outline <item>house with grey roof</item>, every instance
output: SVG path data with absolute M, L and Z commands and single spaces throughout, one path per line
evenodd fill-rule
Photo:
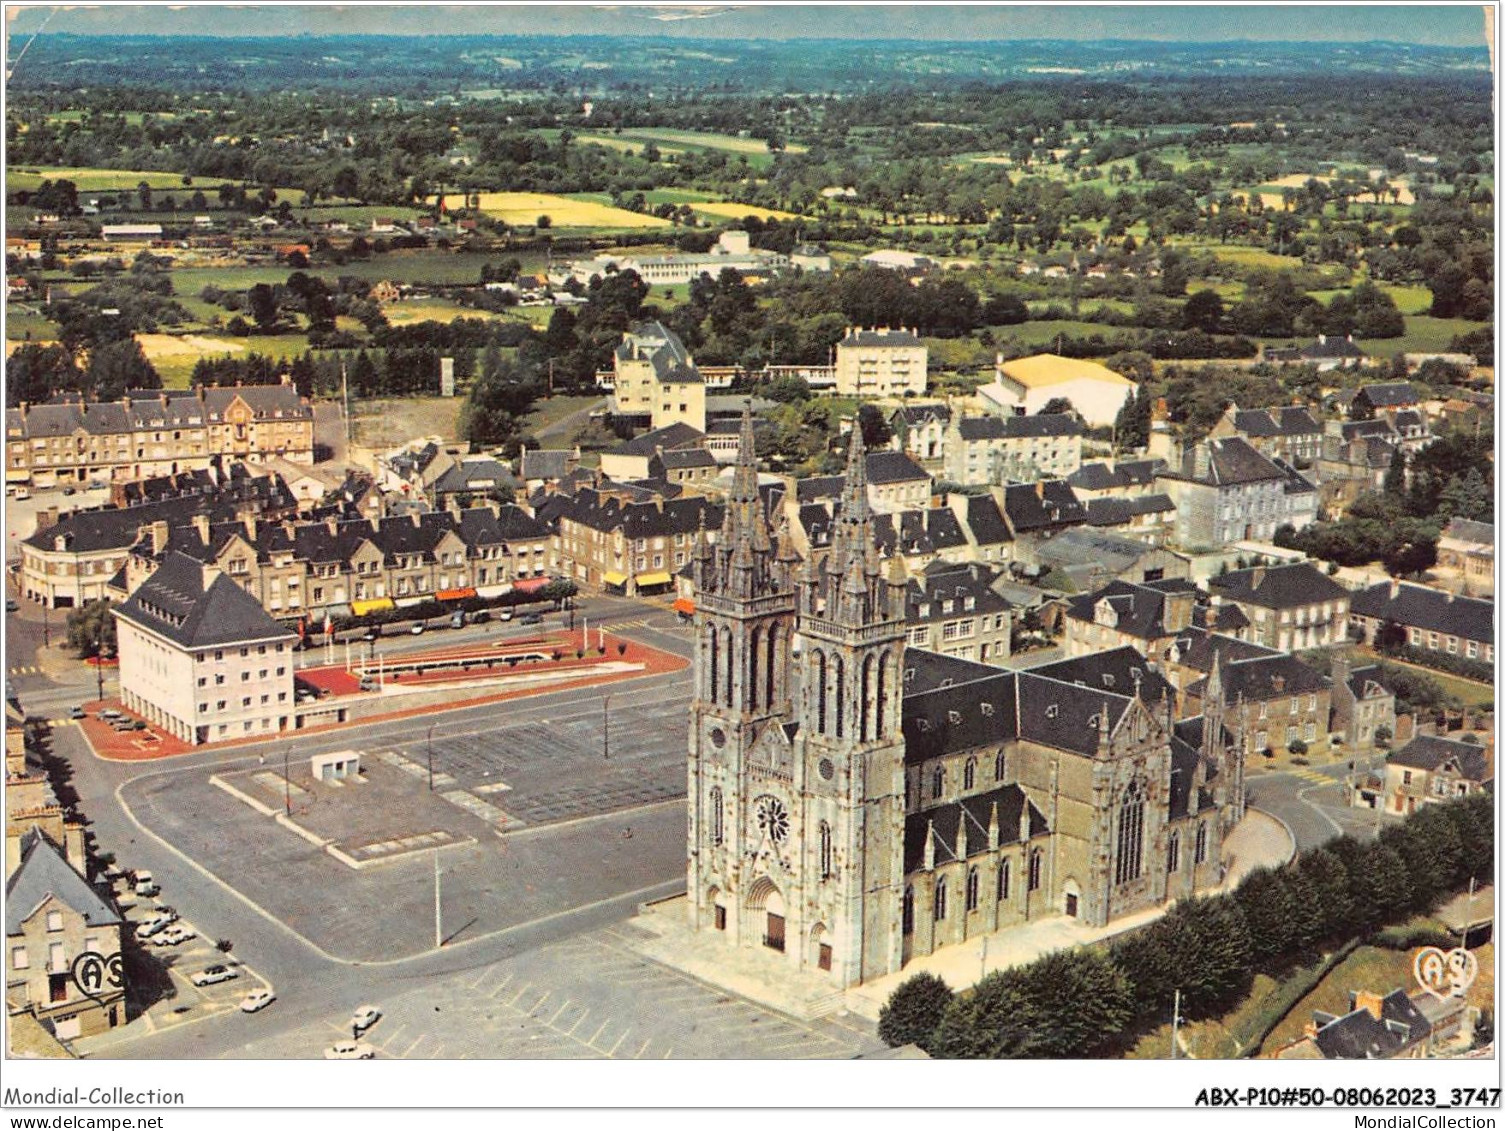
M 945 437 L 945 478 L 962 485 L 981 485 L 1068 477 L 1080 468 L 1084 429 L 1079 419 L 1071 412 L 1027 415 L 953 417 Z
M 1493 623 L 1494 605 L 1492 600 L 1462 596 L 1428 586 L 1391 580 L 1356 591 L 1351 595 L 1349 613 L 1350 629 L 1371 646 L 1381 643 L 1381 633 L 1387 625 L 1394 625 L 1400 640 L 1412 647 L 1492 664 L 1494 657 Z
M 1431 1023 L 1404 989 L 1398 988 L 1384 995 L 1368 991 L 1349 991 L 1349 1012 L 1338 1015 L 1315 1010 L 1301 1037 L 1276 1052 L 1276 1059 L 1363 1060 L 1421 1059 L 1426 1056 L 1432 1037 Z
M 1050 570 L 1048 585 L 1054 589 L 1070 592 L 1091 592 L 1114 580 L 1141 582 L 1190 577 L 1190 560 L 1176 552 L 1090 525 L 1069 528 L 1038 545 L 1035 551 L 1036 562 Z M 1128 500 L 1099 500 L 1123 503 Z
M 1296 651 L 1347 643 L 1351 592 L 1311 562 L 1306 561 L 1280 565 L 1259 565 L 1218 575 L 1207 582 L 1210 592 L 1241 608 L 1251 623 L 1249 639 L 1281 651 Z
M 1494 545 L 1493 524 L 1453 517 L 1437 542 L 1437 568 L 1442 571 L 1452 571 L 1461 583 L 1464 593 L 1473 596 L 1492 596 L 1494 591 Z
M 1324 335 L 1318 335 L 1317 341 L 1304 345 L 1293 345 L 1286 347 L 1265 346 L 1261 355 L 1263 362 L 1279 365 L 1313 365 L 1319 372 L 1359 367 L 1368 355 L 1353 341 L 1352 336 Z
M 1493 743 L 1469 742 L 1442 736 L 1419 734 L 1387 757 L 1385 773 L 1385 808 L 1387 812 L 1403 814 L 1413 813 L 1422 805 L 1441 802 L 1493 788 Z
M 936 561 L 909 579 L 904 603 L 908 645 L 945 655 L 988 663 L 1001 663 L 1010 656 L 1013 620 L 1011 603 L 992 588 L 1003 576 L 993 567 L 977 563 L 957 563 Z
M 1244 438 L 1206 438 L 1183 453 L 1181 461 L 1158 473 L 1157 484 L 1177 505 L 1176 538 L 1179 547 L 1188 550 L 1222 547 L 1243 541 L 1269 541 L 1281 526 L 1288 525 L 1300 530 L 1316 519 L 1318 490 L 1315 484 L 1286 462 L 1263 455 Z
M 643 321 L 626 330 L 613 355 L 613 369 L 598 374 L 598 382 L 611 393 L 610 415 L 648 422 L 657 430 L 681 422 L 703 433 L 706 425 L 706 380 L 678 335 L 658 321 Z
M 113 987 L 103 978 L 86 994 L 71 974 L 78 957 L 91 952 L 104 958 L 121 953 L 124 922 L 118 911 L 69 864 L 61 848 L 33 827 L 22 834 L 20 863 L 5 884 L 5 970 L 8 1029 L 14 1029 L 17 1014 L 28 1013 L 60 1042 L 92 1036 L 124 1023 L 126 986 Z
M 903 404 L 889 413 L 888 421 L 893 434 L 889 444 L 893 450 L 906 452 L 933 473 L 940 473 L 944 466 L 947 430 L 952 418 L 952 411 L 947 404 L 940 402 L 917 404 Z
M 1287 405 L 1258 409 L 1242 409 L 1231 402 L 1223 415 L 1208 433 L 1211 438 L 1242 437 L 1263 454 L 1302 468 L 1312 466 L 1320 454 L 1323 431 L 1322 425 L 1304 405 Z
M 116 620 L 120 694 L 123 705 L 153 725 L 190 744 L 254 736 L 266 737 L 294 726 L 293 648 L 298 636 L 272 619 L 259 601 L 218 568 L 176 551 L 169 551 L 158 568 L 124 602 L 110 609 Z

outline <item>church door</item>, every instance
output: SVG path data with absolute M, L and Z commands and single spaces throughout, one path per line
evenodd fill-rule
M 785 920 L 782 915 L 769 911 L 767 915 L 767 926 L 765 938 L 765 945 L 781 952 L 785 950 Z
M 1065 910 L 1068 917 L 1076 917 L 1078 913 L 1078 895 L 1068 893 L 1065 898 Z

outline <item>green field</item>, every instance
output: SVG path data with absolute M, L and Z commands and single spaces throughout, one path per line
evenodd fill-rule
M 1363 342 L 1363 348 L 1372 355 L 1380 357 L 1392 357 L 1404 353 L 1423 353 L 1446 352 L 1453 337 L 1484 327 L 1489 323 L 1458 319 L 1442 319 L 1424 315 L 1409 315 L 1405 317 L 1406 333 L 1403 337 L 1392 339 L 1371 339 Z
M 153 188 L 184 188 L 182 175 L 173 172 L 42 166 L 9 168 L 6 173 L 7 190 L 34 190 L 44 180 L 72 180 L 80 192 L 134 189 L 144 180 Z M 209 184 L 218 185 L 219 180 L 199 182 L 207 193 Z
M 1391 296 L 1401 313 L 1408 316 L 1423 315 L 1431 307 L 1431 291 L 1423 285 L 1410 285 L 1380 284 L 1380 289 Z M 1341 293 L 1347 293 L 1348 288 L 1340 290 L 1322 290 L 1309 292 L 1311 296 L 1324 303 L 1330 303 L 1332 298 Z

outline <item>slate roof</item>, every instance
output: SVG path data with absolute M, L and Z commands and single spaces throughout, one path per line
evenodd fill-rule
M 1208 450 L 1208 474 L 1204 481 L 1217 485 L 1231 485 L 1285 478 L 1284 472 L 1270 459 L 1265 456 L 1240 437 L 1205 440 Z
M 24 924 L 50 896 L 83 917 L 87 927 L 105 927 L 121 924 L 121 918 L 67 861 L 60 850 L 38 831 L 30 830 L 23 838 L 22 860 L 5 885 L 5 929 L 8 936 L 19 935 Z
M 1304 406 L 1278 406 L 1273 408 L 1261 409 L 1237 410 L 1234 414 L 1234 427 L 1245 435 L 1265 438 L 1321 433 L 1322 427 Z
M 1013 541 L 1013 536 L 994 497 L 990 494 L 966 496 L 966 524 L 976 542 L 980 545 L 995 545 Z
M 223 421 L 225 412 L 238 395 L 249 406 L 255 420 L 289 420 L 312 419 L 312 409 L 292 386 L 279 385 L 211 387 L 194 390 L 127 390 L 121 399 L 109 402 L 82 401 L 77 395 L 59 394 L 46 403 L 30 405 L 24 414 L 19 408 L 6 410 L 7 430 L 29 439 L 71 435 L 80 430 L 93 435 L 118 434 L 161 428 L 196 428 Z
M 678 470 L 697 467 L 717 467 L 715 457 L 708 451 L 702 448 L 666 451 L 654 458 L 659 459 L 666 470 Z
M 1004 489 L 1004 508 L 1010 527 L 1014 533 L 1031 532 L 1080 523 L 1086 521 L 1086 510 L 1065 480 L 1057 479 L 1028 484 L 1009 484 Z
M 536 449 L 523 451 L 521 458 L 520 471 L 523 480 L 554 480 L 562 478 L 568 473 L 569 466 L 574 457 L 574 451 L 566 449 Z
M 1418 735 L 1404 746 L 1388 755 L 1387 763 L 1406 767 L 1433 771 L 1448 763 L 1456 765 L 1464 778 L 1475 783 L 1493 779 L 1491 760 L 1485 747 L 1437 736 Z
M 1355 399 L 1362 397 L 1373 407 L 1396 407 L 1416 405 L 1420 401 L 1415 388 L 1407 381 L 1362 385 L 1355 395 Z
M 1164 460 L 1155 459 L 1117 461 L 1112 464 L 1099 461 L 1084 464 L 1066 479 L 1074 488 L 1095 491 L 1147 486 L 1153 484 L 1157 472 L 1165 467 Z
M 1251 568 L 1232 571 L 1209 579 L 1209 588 L 1220 593 L 1227 599 L 1273 609 L 1292 609 L 1322 602 L 1348 599 L 1351 592 L 1308 561 L 1285 565 Z
M 1153 547 L 1129 537 L 1120 536 L 1083 527 L 1077 527 L 1065 531 L 1037 546 L 1036 555 L 1041 564 L 1059 568 L 1086 565 L 1100 568 L 1114 574 L 1123 572 L 1146 555 L 1155 552 Z
M 1098 527 L 1109 527 L 1129 524 L 1133 518 L 1148 514 L 1174 513 L 1177 507 L 1167 494 L 1156 493 L 1126 498 L 1114 496 L 1086 500 L 1087 524 Z
M 866 473 L 869 483 L 879 485 L 920 480 L 931 481 L 931 475 L 906 452 L 889 450 L 866 452 Z
M 600 532 L 622 530 L 624 537 L 631 539 L 696 533 L 702 524 L 709 530 L 719 528 L 723 520 L 723 507 L 699 495 L 663 500 L 662 505 L 655 501 L 635 501 L 623 502 L 613 495 L 593 489 L 582 489 L 573 498 L 559 497 L 558 518 L 567 518 Z
M 938 561 L 930 564 L 919 577 L 910 579 L 906 592 L 905 620 L 912 624 L 947 620 L 966 615 L 990 615 L 1007 611 L 1013 606 L 991 589 L 991 583 L 999 577 L 997 571 L 979 563 L 956 564 Z M 965 606 L 968 598 L 974 603 L 970 609 Z
M 1382 582 L 1354 593 L 1350 602 L 1350 614 L 1368 617 L 1381 621 L 1390 620 L 1401 626 L 1493 644 L 1494 603 L 1488 600 L 1454 595 L 1422 585 L 1399 583 L 1395 598 L 1391 597 L 1390 583 Z
M 1223 666 L 1239 660 L 1280 655 L 1280 651 L 1198 626 L 1192 626 L 1178 634 L 1173 646 L 1175 662 L 1201 672 L 1210 672 L 1214 656 L 1218 657 Z M 1232 607 L 1225 607 L 1220 613 Z
M 1431 1024 L 1402 989 L 1397 988 L 1383 998 L 1380 1017 L 1376 1018 L 1367 1008 L 1355 1008 L 1339 1018 L 1322 1013 L 1314 1014 L 1318 1027 L 1312 1039 L 1325 1059 L 1387 1059 L 1407 1048 L 1426 1039 L 1431 1034 Z
M 1169 634 L 1164 623 L 1166 596 L 1171 593 L 1191 591 L 1194 595 L 1197 589 L 1191 581 L 1167 579 L 1144 584 L 1115 580 L 1093 593 L 1071 596 L 1066 599 L 1068 616 L 1091 623 L 1095 621 L 1095 609 L 1099 601 L 1107 600 L 1118 616 L 1116 631 L 1142 639 L 1155 639 Z M 1192 612 L 1192 625 L 1200 618 L 1205 625 L 1206 608 L 1194 605 Z
M 466 459 L 456 463 L 444 471 L 432 486 L 436 495 L 494 490 L 511 494 L 519 485 L 508 466 L 492 459 Z
M 936 553 L 965 546 L 966 538 L 954 514 L 945 508 L 926 508 L 922 510 L 909 509 L 889 514 L 876 514 L 872 516 L 872 526 L 875 545 L 885 554 L 919 555 Z M 832 506 L 833 517 L 840 514 L 840 506 L 838 502 Z
M 1157 703 L 1163 694 L 1174 702 L 1177 696 L 1176 688 L 1137 650 L 1128 645 L 1104 651 L 1057 661 L 1030 669 L 1034 673 L 1064 682 L 1119 694 L 1133 694 L 1138 687 L 1139 697 L 1147 703 Z
M 261 642 L 296 638 L 268 615 L 259 601 L 226 576 L 217 574 L 206 589 L 202 565 L 186 555 L 169 551 L 160 567 L 123 603 L 111 609 L 116 616 L 187 648 L 194 649 L 232 643 Z
M 838 344 L 864 346 L 912 347 L 923 344 L 917 336 L 904 329 L 869 329 L 855 328 L 850 330 Z
M 1084 432 L 1081 422 L 1070 413 L 1050 413 L 1052 414 L 965 417 L 958 422 L 958 431 L 963 441 L 977 441 L 999 439 L 1018 439 L 1040 437 L 1079 436 Z
M 608 454 L 623 455 L 652 456 L 660 447 L 666 451 L 698 445 L 703 438 L 703 433 L 687 424 L 677 422 L 640 435 L 609 450 Z
M 1395 437 L 1397 431 L 1387 418 L 1376 418 L 1369 420 L 1341 422 L 1339 426 L 1340 434 L 1344 442 L 1363 437 Z
M 1332 685 L 1329 678 L 1289 654 L 1280 653 L 1270 656 L 1258 656 L 1219 664 L 1225 704 L 1235 704 L 1241 696 L 1247 702 L 1266 701 L 1284 696 L 1303 695 L 1328 689 Z M 1187 695 L 1200 697 L 1205 695 L 1207 679 L 1203 677 L 1186 687 Z
M 1443 532 L 1443 537 L 1477 545 L 1488 546 L 1492 552 L 1494 541 L 1494 524 L 1454 517 Z
M 965 823 L 967 840 L 965 856 L 970 859 L 989 852 L 989 828 L 996 810 L 999 844 L 1018 843 L 1022 813 L 1028 805 L 1030 837 L 1039 836 L 1049 831 L 1046 817 L 1026 796 L 1019 786 L 1012 784 L 906 815 L 904 837 L 904 872 L 908 874 L 924 868 L 926 844 L 934 832 L 934 863 L 938 865 L 959 859 L 959 828 Z
M 933 420 L 946 424 L 951 420 L 951 410 L 947 404 L 923 404 L 921 405 L 903 405 L 893 411 L 888 418 L 891 422 L 901 419 L 911 427 L 927 423 Z

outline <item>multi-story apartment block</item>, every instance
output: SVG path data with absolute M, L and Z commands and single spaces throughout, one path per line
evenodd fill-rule
M 1211 592 L 1240 607 L 1251 622 L 1250 640 L 1285 652 L 1347 643 L 1350 591 L 1308 561 L 1278 566 L 1259 566 L 1230 572 L 1213 578 L 1208 582 Z
M 1066 477 L 1080 469 L 1083 429 L 1079 420 L 1068 412 L 1025 416 L 954 417 L 947 431 L 944 463 L 946 479 L 964 485 L 980 485 Z
M 304 464 L 313 463 L 313 415 L 311 406 L 291 385 L 237 386 L 180 391 L 130 390 L 117 402 L 90 402 L 60 396 L 49 402 L 6 410 L 6 482 L 45 486 L 84 482 L 97 478 L 129 480 L 206 468 L 217 454 L 253 462 L 273 456 Z
M 657 321 L 638 323 L 625 333 L 614 354 L 612 371 L 599 375 L 600 384 L 612 391 L 615 415 L 648 419 L 655 430 L 675 424 L 685 424 L 703 433 L 706 427 L 705 380 L 680 338 L 661 323 Z
M 1012 605 L 991 588 L 1002 576 L 993 568 L 975 563 L 959 564 L 937 561 L 909 580 L 905 600 L 905 621 L 908 645 L 948 656 L 988 663 L 1002 663 L 1011 653 Z
M 214 565 L 208 565 L 170 550 L 159 568 L 124 601 L 111 610 L 116 619 L 121 700 L 128 709 L 191 745 L 289 730 L 294 721 L 293 648 L 298 636 L 274 621 L 258 602 Z
M 1193 446 L 1178 463 L 1159 473 L 1157 483 L 1177 504 L 1176 535 L 1182 549 L 1219 547 L 1245 540 L 1269 541 L 1279 527 L 1289 524 L 1299 531 L 1316 519 L 1318 494 L 1316 486 L 1287 463 L 1267 458 L 1240 436 L 1223 439 L 1207 439 Z
M 851 328 L 835 347 L 836 391 L 838 395 L 874 398 L 924 394 L 928 386 L 927 368 L 928 350 L 914 331 L 902 329 L 876 328 L 871 329 Z

